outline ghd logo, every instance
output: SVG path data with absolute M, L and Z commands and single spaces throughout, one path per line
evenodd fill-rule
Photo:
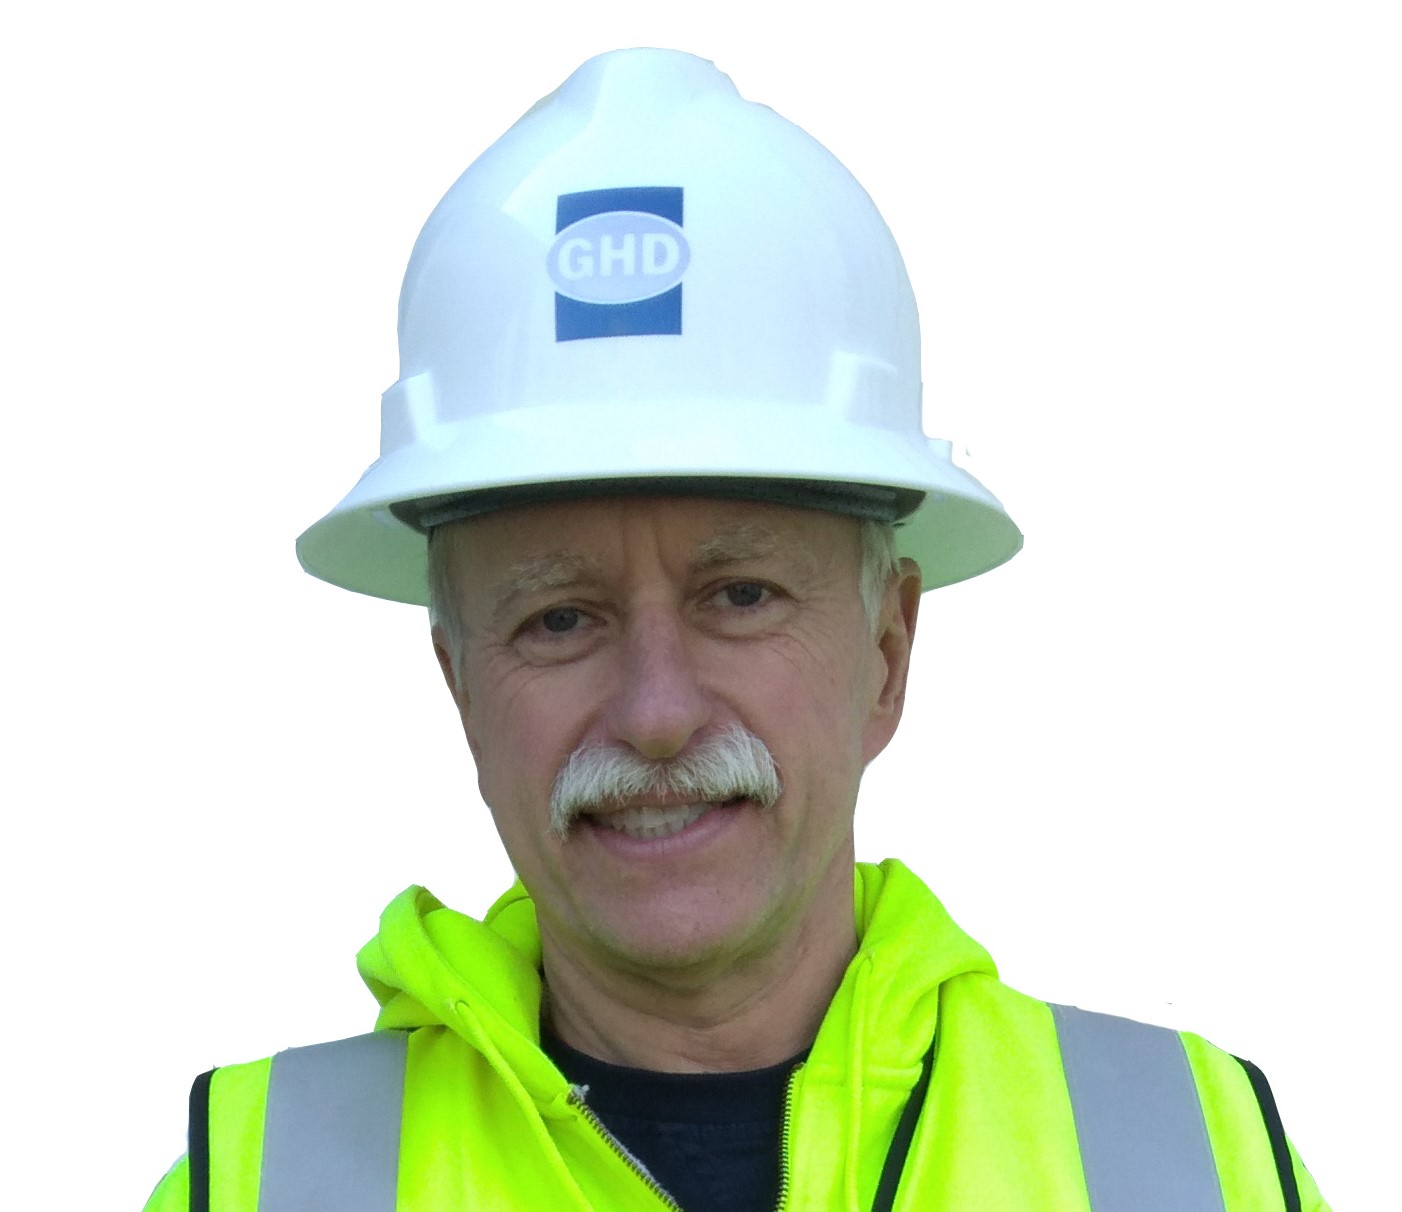
M 581 219 L 560 232 L 547 258 L 550 276 L 560 294 L 586 303 L 627 303 L 660 295 L 678 284 L 686 270 L 691 255 L 681 228 L 660 216 L 641 212 L 608 212 Z
M 678 187 L 631 187 L 561 195 L 557 201 L 556 236 L 546 256 L 546 270 L 555 287 L 556 341 L 651 334 L 681 334 L 683 278 L 692 254 L 682 228 L 682 189 Z

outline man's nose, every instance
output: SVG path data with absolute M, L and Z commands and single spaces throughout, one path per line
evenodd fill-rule
M 711 706 L 700 680 L 695 653 L 688 643 L 684 623 L 673 610 L 659 609 L 632 618 L 626 627 L 621 655 L 621 675 L 611 721 L 613 736 L 648 759 L 663 760 L 680 754 L 709 719 Z

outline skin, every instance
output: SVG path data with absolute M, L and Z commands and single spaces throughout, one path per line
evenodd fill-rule
M 445 536 L 462 624 L 462 662 L 455 668 L 444 633 L 435 628 L 436 650 L 503 844 L 538 908 L 550 1024 L 567 1044 L 610 1062 L 670 1072 L 747 1070 L 778 1063 L 807 1047 L 857 945 L 852 908 L 853 813 L 861 771 L 888 743 L 900 721 L 920 590 L 919 570 L 907 560 L 888 585 L 874 633 L 860 605 L 858 525 L 850 519 L 813 511 L 701 498 L 620 498 L 509 509 L 455 524 Z M 638 842 L 585 819 L 559 838 L 548 825 L 550 790 L 562 762 L 581 744 L 622 746 L 663 761 L 734 722 L 749 728 L 771 749 L 784 787 L 770 810 L 748 803 L 711 812 L 674 837 Z

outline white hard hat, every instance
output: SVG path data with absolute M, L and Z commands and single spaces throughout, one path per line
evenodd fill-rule
M 426 535 L 433 526 L 491 509 L 571 495 L 699 494 L 761 499 L 901 522 L 897 550 L 921 563 L 927 589 L 975 576 L 1011 558 L 1022 537 L 998 501 L 950 459 L 949 443 L 927 439 L 921 429 L 918 321 L 909 282 L 893 239 L 866 192 L 823 146 L 766 107 L 745 101 L 713 64 L 681 52 L 639 49 L 598 55 L 532 109 L 461 176 L 428 219 L 411 256 L 399 304 L 400 379 L 383 396 L 380 456 L 340 504 L 299 538 L 297 555 L 312 576 L 386 599 L 425 604 Z

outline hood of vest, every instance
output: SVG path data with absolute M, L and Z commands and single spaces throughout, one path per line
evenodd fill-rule
M 481 921 L 447 908 L 425 888 L 412 886 L 394 899 L 382 914 L 379 933 L 358 954 L 358 971 L 381 1006 L 376 1029 L 443 1026 L 465 1037 L 497 1067 L 511 1071 L 543 1110 L 569 1095 L 563 1077 L 539 1047 L 541 949 L 534 905 L 519 882 L 496 902 Z M 933 893 L 902 863 L 890 859 L 879 865 L 857 864 L 854 873 L 854 912 L 860 943 L 824 1020 L 805 1069 L 805 1081 L 840 1084 L 891 1076 L 891 1084 L 908 1086 L 910 1069 L 927 1049 L 937 1020 L 939 983 L 965 973 L 997 974 L 988 952 L 955 924 Z

